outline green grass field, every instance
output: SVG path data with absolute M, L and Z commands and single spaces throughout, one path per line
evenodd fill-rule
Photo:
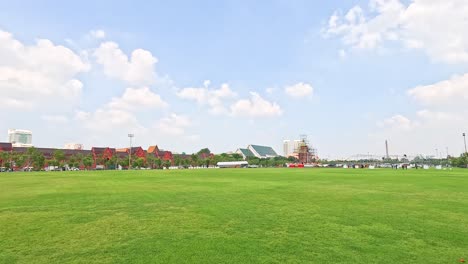
M 458 263 L 460 258 L 468 259 L 468 170 L 438 171 L 409 170 L 299 169 L 214 169 L 208 170 L 152 171 L 128 171 L 13 173 L 0 173 L 0 263 L 303 263 Z

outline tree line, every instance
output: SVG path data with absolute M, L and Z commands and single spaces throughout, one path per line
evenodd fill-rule
M 62 150 L 58 149 L 53 152 L 51 157 L 47 158 L 39 151 L 35 147 L 30 147 L 25 153 L 11 152 L 0 152 L 1 167 L 9 169 L 17 168 L 21 169 L 25 168 L 37 171 L 44 169 L 46 165 L 61 168 L 74 168 L 91 169 L 95 162 L 103 169 L 115 169 L 119 167 L 128 168 L 129 164 L 128 156 L 120 158 L 117 154 L 108 159 L 101 155 L 95 158 L 91 155 L 84 155 L 80 153 L 69 156 Z M 197 152 L 190 155 L 182 154 L 174 154 L 172 160 L 163 160 L 151 154 L 147 154 L 146 158 L 138 157 L 132 154 L 130 168 L 141 168 L 160 169 L 167 168 L 174 166 L 185 168 L 194 167 L 206 167 L 215 166 L 218 162 L 227 161 L 243 161 L 242 155 L 236 153 L 230 154 L 225 153 L 213 155 L 207 147 Z M 266 159 L 260 159 L 256 157 L 248 157 L 247 160 L 251 165 L 256 165 L 262 167 L 279 167 L 283 166 L 287 163 L 297 162 L 297 159 L 291 157 L 287 158 L 279 156 L 274 158 Z

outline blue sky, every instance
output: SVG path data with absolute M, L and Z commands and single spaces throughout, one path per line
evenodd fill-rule
M 359 153 L 384 154 L 384 139 L 389 139 L 392 154 L 434 154 L 436 148 L 458 155 L 463 149 L 461 133 L 468 130 L 466 119 L 468 98 L 468 56 L 468 3 L 462 0 L 440 1 L 415 0 L 411 1 L 388 0 L 348 1 L 164 1 L 148 3 L 144 1 L 83 1 L 72 3 L 57 1 L 0 1 L 0 48 L 0 56 L 5 56 L 0 65 L 0 95 L 7 100 L 0 114 L 0 131 L 15 128 L 32 129 L 34 145 L 60 147 L 69 142 L 83 143 L 88 149 L 92 146 L 126 146 L 128 132 L 136 133 L 135 144 L 145 147 L 152 144 L 178 152 L 194 152 L 206 146 L 215 152 L 227 152 L 251 144 L 271 145 L 280 153 L 283 139 L 295 139 L 301 134 L 307 135 L 322 157 L 344 157 Z

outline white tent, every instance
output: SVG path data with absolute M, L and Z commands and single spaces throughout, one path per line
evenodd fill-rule
M 243 168 L 248 166 L 248 162 L 246 161 L 234 161 L 230 162 L 218 162 L 217 165 L 220 168 Z

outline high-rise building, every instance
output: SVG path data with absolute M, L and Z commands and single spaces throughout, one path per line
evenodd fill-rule
M 389 153 L 388 142 L 386 139 L 385 141 L 386 155 L 386 159 L 390 159 Z
M 285 157 L 293 156 L 297 156 L 297 154 L 300 148 L 301 144 L 301 140 L 284 140 L 283 143 L 283 153 Z
M 298 153 L 301 146 L 302 141 L 300 140 L 294 140 L 292 143 L 292 152 L 290 153 Z
M 318 159 L 317 150 L 310 145 L 306 135 L 301 135 L 300 138 L 302 139 L 292 140 L 283 140 L 283 151 L 285 157 L 293 157 L 297 158 L 300 162 L 305 163 L 309 163 L 313 162 Z
M 32 132 L 28 130 L 16 129 L 9 129 L 8 132 L 8 140 L 11 144 L 12 142 L 13 147 L 32 147 Z
M 283 155 L 286 157 L 288 157 L 289 152 L 290 153 L 289 151 L 290 147 L 289 149 L 289 144 L 290 140 L 284 140 L 283 143 Z

